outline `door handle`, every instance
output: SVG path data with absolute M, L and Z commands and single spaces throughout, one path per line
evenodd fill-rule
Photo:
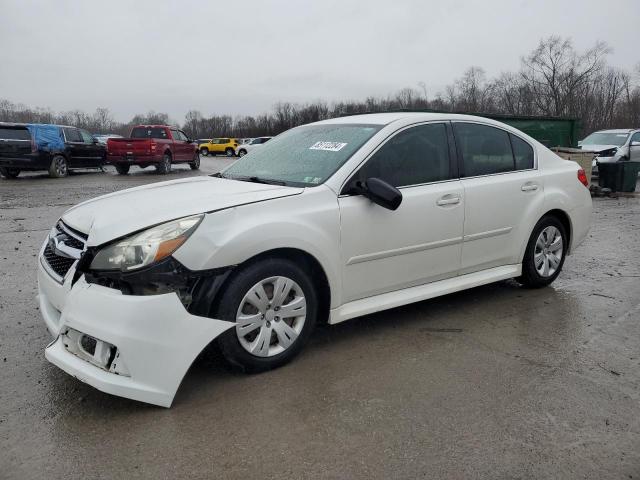
M 436 205 L 441 206 L 452 205 L 460 203 L 460 196 L 457 195 L 447 194 L 437 200 Z
M 529 182 L 522 185 L 521 189 L 523 192 L 530 191 L 534 191 L 538 189 L 538 185 L 534 183 L 529 183 Z

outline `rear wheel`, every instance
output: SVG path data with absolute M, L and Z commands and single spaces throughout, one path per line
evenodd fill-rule
M 200 150 L 200 154 L 204 156 L 207 156 L 209 154 L 209 150 L 206 148 L 201 148 Z
M 189 163 L 190 168 L 193 170 L 198 170 L 200 167 L 200 158 L 197 152 L 194 155 L 192 162 Z
M 1 167 L 0 168 L 0 175 L 5 178 L 10 179 L 15 179 L 20 174 L 21 170 L 17 168 Z
M 157 166 L 157 172 L 161 174 L 166 174 L 170 173 L 171 169 L 171 156 L 169 153 L 165 153 L 161 161 Z
M 55 155 L 52 160 L 49 169 L 49 173 L 50 177 L 55 178 L 60 178 L 65 177 L 69 174 L 67 162 L 65 157 L 61 155 Z
M 230 147 L 225 150 L 226 157 L 233 157 L 235 154 L 234 150 Z
M 535 226 L 528 242 L 522 265 L 522 275 L 516 279 L 527 288 L 538 288 L 546 286 L 553 282 L 560 273 L 564 262 L 568 245 L 568 237 L 564 226 L 557 217 L 549 215 L 542 218 Z
M 130 165 L 126 164 L 115 164 L 115 167 L 118 173 L 119 174 L 124 175 L 128 174 L 128 173 L 130 169 Z
M 294 263 L 283 259 L 268 259 L 245 267 L 232 278 L 222 294 L 220 304 L 214 313 L 214 317 L 234 322 L 236 326 L 223 334 L 218 341 L 223 354 L 232 365 L 246 372 L 258 372 L 273 369 L 285 364 L 298 354 L 308 339 L 315 325 L 318 306 L 316 292 L 312 281 L 307 272 Z

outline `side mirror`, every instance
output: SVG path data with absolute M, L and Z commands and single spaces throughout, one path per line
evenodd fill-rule
M 357 182 L 354 189 L 355 192 L 359 193 L 368 198 L 373 202 L 381 206 L 390 210 L 396 210 L 400 205 L 402 201 L 402 193 L 395 187 L 381 179 L 373 177 L 368 179 L 364 182 Z

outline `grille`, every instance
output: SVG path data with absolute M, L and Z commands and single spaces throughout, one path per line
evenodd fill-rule
M 75 249 L 82 250 L 84 247 L 84 243 L 77 239 L 73 237 L 69 236 L 67 236 L 64 241 L 65 244 L 70 247 Z
M 71 267 L 76 260 L 65 257 L 59 256 L 55 254 L 50 245 L 47 245 L 45 249 L 43 254 L 46 261 L 50 268 L 60 277 L 64 277 Z
M 84 248 L 87 235 L 77 231 L 60 222 L 59 222 L 50 235 L 50 239 L 58 244 L 58 250 L 61 249 L 60 243 L 64 244 L 65 250 L 68 256 L 63 256 L 56 253 L 56 248 L 52 247 L 50 242 L 47 244 L 43 253 L 44 259 L 52 272 L 56 274 L 58 277 L 63 278 L 75 262 L 80 256 Z M 71 253 L 67 249 L 72 249 Z M 71 256 L 76 258 L 69 258 Z

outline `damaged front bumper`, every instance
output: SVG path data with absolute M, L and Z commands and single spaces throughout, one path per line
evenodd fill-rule
M 148 403 L 169 407 L 184 376 L 197 355 L 214 339 L 234 325 L 234 323 L 190 314 L 175 293 L 152 295 L 124 295 L 121 291 L 87 282 L 82 275 L 73 285 L 69 274 L 63 284 L 53 281 L 41 265 L 39 269 L 39 302 L 46 325 L 56 339 L 45 350 L 46 358 L 61 369 L 82 381 L 104 392 Z

